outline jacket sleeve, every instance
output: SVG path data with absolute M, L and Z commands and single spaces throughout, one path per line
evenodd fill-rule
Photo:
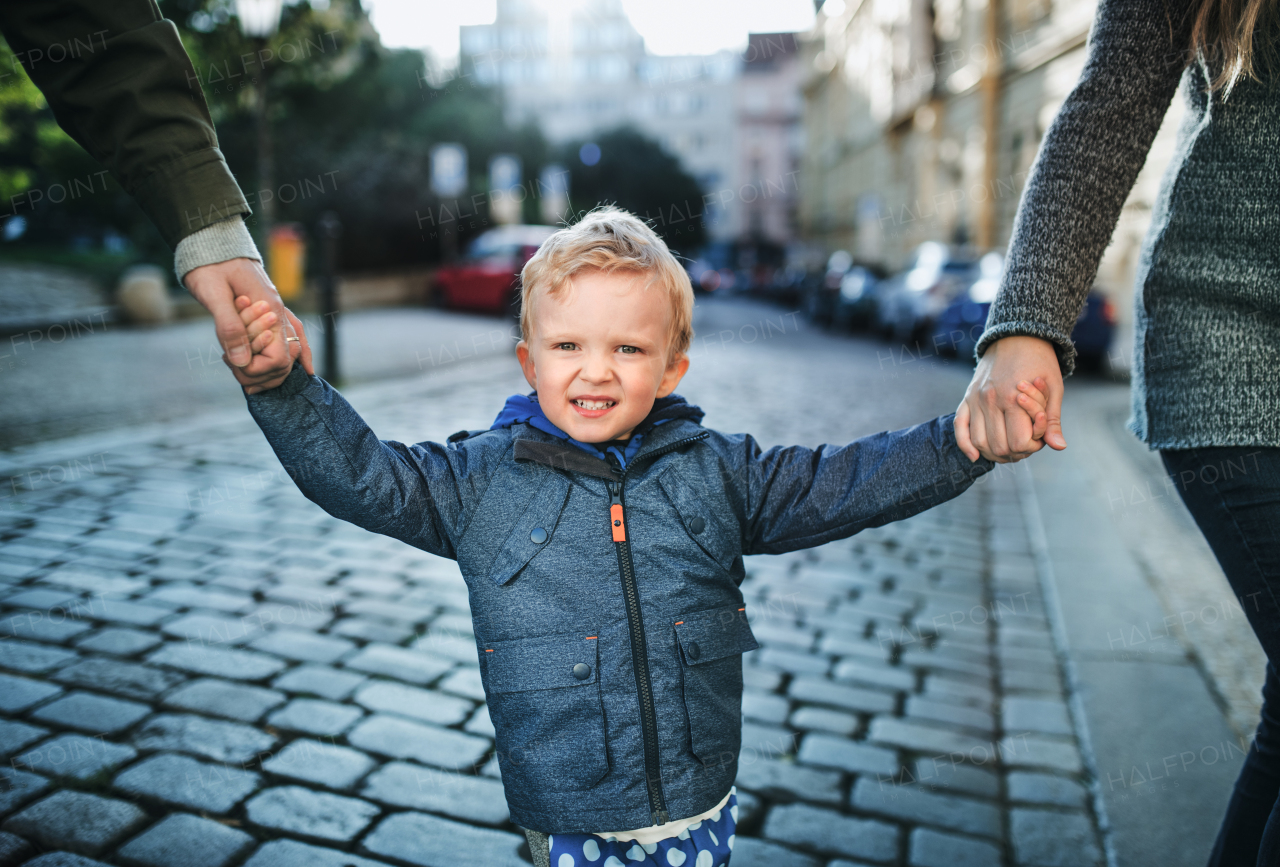
M 42 91 L 59 125 L 107 169 L 150 217 L 171 248 L 183 238 L 209 224 L 251 211 L 221 153 L 198 76 L 172 22 L 163 18 L 154 0 L 6 0 L 0 4 L 0 30 L 36 86 Z
M 772 448 L 762 452 L 751 436 L 742 437 L 745 451 L 745 490 L 743 554 L 775 554 L 815 546 L 852 535 L 862 530 L 907 518 L 957 496 L 995 465 L 984 458 L 972 463 L 957 447 L 954 434 L 954 413 L 910 428 L 868 436 L 843 446 L 822 445 L 813 449 L 797 446 Z
M 271 447 L 302 493 L 332 516 L 440 556 L 456 559 L 456 541 L 467 504 L 476 500 L 477 467 L 470 466 L 466 448 L 426 442 L 412 445 L 380 440 L 347 401 L 326 382 L 295 367 L 281 386 L 247 397 L 249 411 L 265 435 Z
M 1184 67 L 1192 15 L 1187 0 L 1100 0 L 1089 36 L 1086 61 L 1080 78 L 1058 112 L 1042 142 L 1016 213 L 1002 282 L 975 352 L 980 357 L 994 340 L 1013 335 L 1033 335 L 1054 342 L 1064 374 L 1074 370 L 1075 349 L 1070 337 L 1121 211 L 1175 93 Z

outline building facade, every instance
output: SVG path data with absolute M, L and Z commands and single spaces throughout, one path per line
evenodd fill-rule
M 803 148 L 803 103 L 800 90 L 802 72 L 796 36 L 790 33 L 750 34 L 735 92 L 736 188 L 729 190 L 739 206 L 731 211 L 730 235 L 747 243 L 782 246 L 796 238 L 800 164 Z
M 981 250 L 1007 247 L 1018 202 L 1042 137 L 1082 69 L 1095 0 L 825 0 L 812 31 L 801 38 L 806 148 L 801 165 L 800 234 L 824 250 L 847 249 L 860 259 L 894 270 L 903 266 L 918 243 L 928 240 L 973 244 Z M 1149 220 L 1160 175 L 1169 157 L 1181 107 L 1176 99 L 1128 202 L 1099 271 L 1098 287 L 1112 297 L 1122 322 L 1118 334 L 1128 340 L 1132 315 L 1132 283 L 1139 245 Z M 1113 363 L 1127 367 L 1123 344 L 1113 355 Z
M 793 34 L 754 35 L 746 52 L 727 51 L 698 56 L 658 56 L 649 54 L 618 0 L 585 0 L 575 3 L 549 3 L 536 0 L 499 0 L 494 24 L 463 26 L 461 34 L 461 65 L 479 84 L 500 87 L 509 124 L 534 121 L 553 144 L 585 139 L 599 132 L 629 124 L 660 143 L 701 184 L 709 236 L 718 241 L 738 240 L 751 232 L 782 243 L 794 236 L 801 108 L 798 95 L 800 66 Z M 766 182 L 771 181 L 768 196 L 760 194 Z

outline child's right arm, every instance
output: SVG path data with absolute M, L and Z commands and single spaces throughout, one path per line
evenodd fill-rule
M 412 445 L 380 440 L 336 389 L 296 365 L 281 386 L 246 397 L 249 411 L 264 433 L 273 450 L 305 496 L 333 516 L 369 530 L 392 537 L 441 556 L 455 558 L 456 533 L 478 468 L 468 467 L 466 450 L 429 442 Z M 255 352 L 273 338 L 271 315 L 261 316 L 257 306 L 239 302 Z

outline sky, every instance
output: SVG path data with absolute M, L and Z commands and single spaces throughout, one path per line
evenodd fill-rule
M 775 32 L 808 30 L 814 18 L 812 0 L 623 0 L 623 5 L 651 54 L 708 54 L 725 48 L 745 48 L 748 32 Z M 449 62 L 458 54 L 459 25 L 493 23 L 497 0 L 362 0 L 385 46 L 400 48 L 426 48 L 442 61 Z M 544 2 L 567 3 L 583 0 L 544 0 Z

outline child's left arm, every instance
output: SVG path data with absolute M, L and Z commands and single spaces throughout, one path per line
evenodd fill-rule
M 762 451 L 750 435 L 742 436 L 745 464 L 742 476 L 745 511 L 743 554 L 782 553 L 845 538 L 862 530 L 907 518 L 957 496 L 996 465 L 983 457 L 972 463 L 956 444 L 952 414 L 913 427 L 871 435 L 842 446 L 823 445 L 812 449 L 799 446 L 775 447 Z
M 746 521 L 744 527 L 744 553 L 778 553 L 815 546 L 919 513 L 959 495 L 996 464 L 983 458 L 973 463 L 957 446 L 954 428 L 954 413 L 915 427 L 867 436 L 844 446 L 776 447 L 762 452 L 750 436 L 744 437 Z M 1034 438 L 1043 439 L 1047 426 L 1045 383 L 1041 377 L 1031 383 L 1019 383 L 1018 404 L 1032 418 Z

